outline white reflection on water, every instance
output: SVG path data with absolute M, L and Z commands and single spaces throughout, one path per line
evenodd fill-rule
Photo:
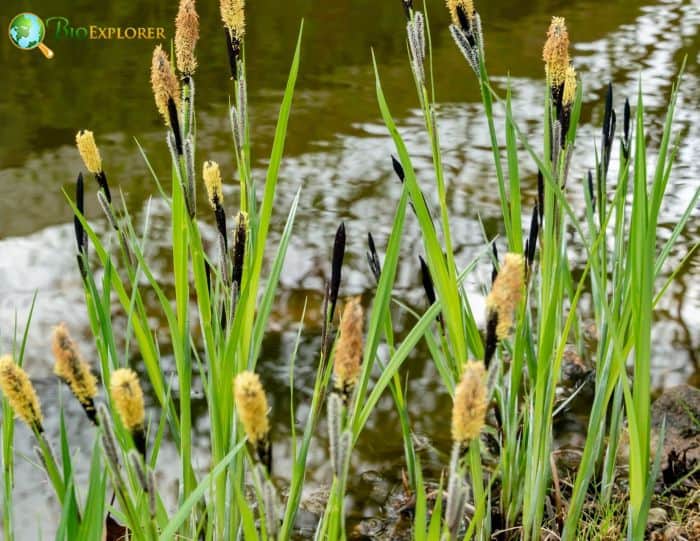
M 345 220 L 349 239 L 342 292 L 350 294 L 370 291 L 372 286 L 364 257 L 366 232 L 372 231 L 380 249 L 386 242 L 401 187 L 392 174 L 389 156 L 394 150 L 382 124 L 365 123 L 354 126 L 354 132 L 317 143 L 318 150 L 285 160 L 276 208 L 276 226 L 284 219 L 298 185 L 304 185 L 297 222 L 282 278 L 281 307 L 299 292 L 318 292 L 327 276 L 333 233 L 340 219 Z M 637 19 L 596 42 L 574 44 L 574 59 L 585 86 L 585 99 L 590 121 L 581 125 L 569 183 L 569 195 L 576 212 L 583 213 L 582 177 L 593 165 L 594 147 L 598 143 L 605 81 L 614 80 L 619 134 L 625 96 L 633 102 L 638 80 L 641 76 L 652 148 L 658 143 L 665 105 L 684 45 L 697 38 L 700 16 L 698 3 L 667 2 L 645 8 Z M 72 224 L 43 229 L 29 236 L 0 240 L 0 350 L 9 350 L 16 313 L 20 326 L 25 319 L 35 290 L 40 292 L 26 357 L 29 371 L 39 382 L 50 433 L 55 437 L 58 414 L 48 341 L 51 326 L 63 319 L 68 322 L 89 355 L 93 351 L 74 257 Z M 456 253 L 461 265 L 470 261 L 483 246 L 479 217 L 492 235 L 500 231 L 498 202 L 487 130 L 480 105 L 454 102 L 440 107 L 439 121 Z M 680 383 L 696 372 L 700 339 L 700 267 L 697 256 L 660 303 L 653 339 L 654 384 L 662 387 Z M 657 238 L 665 240 L 700 183 L 700 166 L 697 147 L 700 142 L 698 58 L 687 59 L 696 66 L 686 76 L 676 118 L 676 131 L 684 136 L 670 184 Z M 514 96 L 513 109 L 522 128 L 537 148 L 541 137 L 542 80 L 511 79 Z M 430 204 L 437 207 L 428 143 L 419 111 L 414 111 L 399 123 Z M 44 478 L 23 460 L 17 460 L 16 517 L 33 518 L 40 507 L 47 536 L 58 515 L 51 497 L 52 521 L 47 521 L 44 497 L 35 495 Z M 421 250 L 416 221 L 409 217 L 402 249 L 403 260 L 397 279 L 397 296 L 416 306 L 423 306 L 416 256 Z M 412 388 L 427 398 L 414 413 L 436 407 L 439 396 L 431 367 L 424 367 L 423 374 L 413 374 Z M 169 246 L 163 202 L 153 201 L 152 256 Z M 482 289 L 488 282 L 490 266 L 483 263 L 467 285 L 475 313 L 483 313 Z M 283 307 L 275 349 L 285 362 L 295 335 L 294 320 L 285 320 Z M 671 259 L 677 263 L 700 238 L 697 209 Z M 69 422 L 71 442 L 80 447 L 79 456 L 88 457 L 92 442 L 91 432 Z M 316 481 L 324 480 L 325 444 L 319 441 L 309 458 Z M 203 115 L 202 141 L 227 128 L 225 119 Z M 26 429 L 17 429 L 17 451 L 31 456 L 31 442 Z M 18 538 L 33 538 L 37 532 L 32 520 L 18 521 Z M 199 419 L 198 428 L 202 444 L 201 467 L 206 467 L 206 420 Z M 521 173 L 531 180 L 536 172 L 533 162 L 521 152 Z M 172 468 L 160 467 L 163 486 L 173 486 L 176 474 Z M 163 280 L 169 279 L 167 259 L 153 258 Z M 535 198 L 533 182 L 523 187 L 526 209 Z M 380 401 L 377 417 L 391 416 L 391 401 Z M 160 464 L 177 462 L 172 449 L 165 447 Z M 285 445 L 279 445 L 276 458 L 282 470 L 286 468 Z M 285 389 L 286 371 L 276 369 L 271 375 Z M 380 463 L 369 453 L 363 453 L 363 467 Z M 571 259 L 581 265 L 582 253 L 572 248 Z M 67 400 L 69 413 L 80 417 L 73 400 Z M 301 350 L 314 360 L 314 343 Z M 616 177 L 617 151 L 611 164 L 611 178 Z M 416 413 L 418 433 L 427 430 Z M 270 240 L 276 245 L 279 235 L 277 226 Z M 503 115 L 497 109 L 497 125 L 503 124 Z M 213 231 L 205 228 L 205 236 L 211 240 Z M 648 157 L 651 164 L 656 161 L 653 150 Z M 367 430 L 378 429 L 371 419 Z

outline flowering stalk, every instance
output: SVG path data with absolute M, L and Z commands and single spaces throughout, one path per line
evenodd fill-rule
M 456 388 L 453 405 L 451 430 L 453 442 L 453 447 L 449 481 L 447 522 L 452 538 L 456 537 L 466 506 L 468 491 L 462 480 L 464 469 L 459 464 L 459 457 L 462 449 L 469 445 L 469 464 L 475 504 L 475 509 L 469 529 L 482 528 L 481 517 L 485 510 L 485 498 L 482 475 L 479 436 L 484 426 L 488 405 L 488 394 L 486 382 L 486 369 L 482 362 L 469 361 L 464 367 L 462 377 Z
M 214 212 L 218 233 L 220 252 L 220 267 L 224 283 L 229 284 L 230 282 L 227 229 L 226 224 L 226 217 L 223 205 L 223 183 L 220 168 L 218 163 L 213 161 L 206 161 L 203 165 L 203 177 L 209 201 Z
M 345 252 L 346 238 L 344 221 L 341 223 L 336 232 L 333 248 L 330 289 L 330 310 L 329 319 L 332 320 L 333 318 L 338 297 L 342 273 L 342 268 Z
M 485 367 L 483 363 L 470 361 L 465 365 L 460 383 L 456 387 L 453 405 L 451 431 L 453 441 L 463 447 L 472 440 L 478 437 L 485 423 L 485 418 L 488 404 L 487 395 L 487 389 L 485 383 Z
M 24 369 L 18 365 L 10 355 L 0 356 L 0 389 L 7 400 L 15 415 L 23 421 L 33 432 L 39 444 L 39 456 L 59 501 L 62 505 L 66 496 L 64 482 L 43 429 L 43 417 L 39 399 L 35 389 Z
M 321 336 L 322 352 L 322 357 L 324 360 L 328 358 L 329 350 L 331 343 L 331 329 L 339 292 L 342 275 L 342 267 L 345 254 L 346 237 L 344 221 L 338 226 L 334 240 L 330 282 L 326 284 L 326 296 L 324 300 L 323 313 L 324 318 Z
M 88 271 L 88 236 L 77 214 L 74 217 L 74 226 L 77 248 L 77 253 L 76 258 L 81 276 L 85 281 Z M 76 182 L 76 188 L 75 192 L 76 198 L 76 208 L 79 214 L 85 216 L 84 203 L 84 185 L 82 173 L 79 173 Z
M 373 237 L 371 233 L 372 232 L 368 232 L 368 250 L 366 253 L 368 264 L 373 275 L 377 283 L 379 282 L 381 274 L 381 263 L 378 255 Z
M 543 48 L 542 57 L 545 63 L 545 71 L 552 98 L 553 110 L 551 128 L 550 156 L 553 164 L 558 164 L 561 152 L 565 149 L 570 120 L 571 108 L 576 96 L 577 82 L 575 70 L 571 64 L 569 49 L 569 36 L 564 17 L 553 17 L 547 33 L 547 39 Z M 565 184 L 571 153 L 567 153 L 563 171 L 561 185 Z
M 110 393 L 116 409 L 124 426 L 128 430 L 132 437 L 136 448 L 145 459 L 146 453 L 145 414 L 143 393 L 135 371 L 125 368 L 116 370 L 111 376 Z
M 170 60 L 160 44 L 153 50 L 151 69 L 151 84 L 156 106 L 169 130 L 166 138 L 171 155 L 175 173 L 184 193 L 188 216 L 192 219 L 196 215 L 194 177 L 194 147 L 191 118 L 193 114 L 191 99 L 193 98 L 193 86 L 191 78 L 191 74 L 186 76 L 188 92 L 181 90 L 179 81 L 174 71 Z M 182 131 L 180 116 L 182 108 L 186 108 L 183 114 L 186 131 Z M 181 50 L 185 45 L 184 39 L 181 35 Z M 192 66 L 182 65 L 186 69 L 193 69 Z M 193 50 L 187 53 L 193 55 Z
M 181 0 L 175 22 L 175 52 L 177 68 L 181 75 L 182 85 L 183 135 L 183 149 L 187 182 L 188 205 L 190 209 L 190 216 L 193 217 L 193 211 L 196 207 L 195 170 L 194 165 L 194 109 L 195 89 L 193 76 L 197 66 L 197 61 L 195 55 L 195 47 L 199 37 L 199 17 L 195 9 L 195 0 Z
M 197 66 L 197 62 L 194 51 L 197 42 L 199 38 L 199 18 L 195 8 L 195 0 L 181 0 L 175 22 L 175 45 L 176 63 L 177 67 L 185 80 L 193 75 Z
M 542 56 L 545 63 L 545 73 L 555 102 L 561 100 L 563 95 L 563 89 L 570 63 L 569 50 L 569 36 L 564 17 L 553 17 L 547 35 L 547 39 L 544 46 Z
M 363 351 L 363 340 L 364 312 L 358 296 L 348 301 L 343 312 L 340 327 L 340 332 L 334 358 L 334 382 L 335 388 L 343 398 L 343 402 L 347 405 L 350 397 L 359 378 L 361 370 L 361 363 Z
M 112 200 L 106 176 L 102 168 L 102 162 L 99 150 L 95 143 L 93 132 L 86 130 L 80 130 L 76 136 L 76 146 L 87 169 L 94 174 L 100 188 L 97 194 L 98 201 L 110 225 L 117 233 L 122 251 L 127 264 L 133 268 L 134 259 L 127 241 L 126 233 L 120 228 L 119 222 L 112 206 Z M 78 258 L 79 269 L 83 278 L 87 275 L 87 237 L 77 216 L 74 219 L 79 253 Z M 84 199 L 82 175 L 79 175 L 76 189 L 76 206 L 82 214 L 84 210 Z
M 20 366 L 16 364 L 11 356 L 7 355 L 0 358 L 0 388 L 7 399 L 16 416 L 22 420 L 28 427 L 38 434 L 43 433 L 43 417 L 38 396 L 26 372 Z
M 84 164 L 88 171 L 94 175 L 96 180 L 110 203 L 112 199 L 106 176 L 102 166 L 102 162 L 100 153 L 95 141 L 93 132 L 86 130 L 80 130 L 76 136 L 76 145 Z
M 234 80 L 238 80 L 239 74 L 239 65 L 241 58 L 243 41 L 245 34 L 245 4 L 244 0 L 220 0 L 220 10 L 222 21 L 224 22 L 228 55 L 230 65 L 231 75 Z
M 407 25 L 407 33 L 411 63 L 412 68 L 420 96 L 424 97 L 425 74 L 424 70 L 425 56 L 425 21 L 422 13 L 413 11 L 411 7 L 409 10 L 410 15 Z
M 248 212 L 254 206 L 248 203 L 253 191 L 247 186 L 251 179 L 250 168 L 250 149 L 248 127 L 247 85 L 243 47 L 246 29 L 245 22 L 245 0 L 220 0 L 220 8 L 221 18 L 224 24 L 224 30 L 231 77 L 234 82 L 234 102 L 230 109 L 229 114 L 240 178 L 241 194 L 241 211 Z
M 243 274 L 248 233 L 249 226 L 247 213 L 243 212 L 239 212 L 236 218 L 236 224 L 234 232 L 233 258 L 232 275 L 232 282 L 235 289 L 235 294 L 238 295 L 242 286 Z
M 522 297 L 522 292 L 524 285 L 525 271 L 524 258 L 519 254 L 507 253 L 504 258 L 504 262 L 494 281 L 491 291 L 486 299 L 487 315 L 487 327 L 484 363 L 488 365 L 495 352 L 498 341 L 507 339 L 513 325 L 514 312 Z
M 270 429 L 268 415 L 269 408 L 266 395 L 259 377 L 255 372 L 243 371 L 234 378 L 234 396 L 237 415 L 244 429 L 249 443 L 254 450 L 257 458 L 270 472 L 272 464 L 271 446 L 269 436 Z
M 52 349 L 55 360 L 54 372 L 70 389 L 83 408 L 89 420 L 93 423 L 97 423 L 94 400 L 97 395 L 97 381 L 88 364 L 79 353 L 77 345 L 71 337 L 65 324 L 60 324 L 53 331 Z
M 449 28 L 453 38 L 457 46 L 478 77 L 481 78 L 480 62 L 484 59 L 483 36 L 481 26 L 481 20 L 472 0 L 447 0 L 447 4 L 451 17 L 452 22 Z

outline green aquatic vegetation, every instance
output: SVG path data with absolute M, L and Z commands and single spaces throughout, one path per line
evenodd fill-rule
M 324 327 L 304 431 L 297 428 L 293 377 L 304 317 L 289 364 L 291 454 L 288 490 L 280 494 L 274 482 L 274 433 L 270 428 L 267 398 L 256 369 L 296 215 L 300 192 L 294 197 L 277 247 L 268 240 L 300 59 L 301 31 L 296 42 L 263 184 L 253 173 L 245 48 L 245 8 L 243 0 L 220 1 L 231 80 L 231 163 L 204 159 L 200 175 L 197 168 L 196 59 L 199 20 L 192 0 L 180 1 L 173 52 L 156 47 L 151 64 L 151 81 L 157 110 L 163 118 L 171 160 L 170 185 L 166 187 L 142 151 L 162 199 L 169 208 L 173 286 L 164 287 L 149 260 L 149 213 L 140 232 L 122 198 L 111 192 L 104 169 L 110 157 L 101 155 L 92 131 L 80 131 L 75 141 L 86 168 L 99 183 L 98 199 L 111 230 L 101 236 L 85 218 L 83 176 L 78 175 L 75 196 L 65 195 L 75 215 L 78 266 L 97 352 L 103 399 L 98 398 L 94 378 L 62 325 L 54 338 L 57 372 L 97 426 L 86 490 L 76 487 L 74 461 L 61 412 L 59 453 L 55 454 L 41 429 L 41 414 L 30 393 L 16 391 L 31 385 L 21 368 L 29 325 L 13 357 L 3 358 L 3 534 L 12 540 L 13 410 L 32 426 L 41 462 L 62 509 L 57 539 L 90 539 L 127 533 L 134 539 L 292 539 L 312 443 L 325 413 L 332 475 L 327 503 L 316 528 L 315 539 L 347 538 L 345 503 L 354 447 L 388 387 L 401 427 L 415 539 L 540 539 L 550 530 L 565 540 L 597 535 L 591 521 L 630 539 L 642 539 L 661 456 L 651 448 L 650 407 L 651 328 L 654 308 L 675 275 L 661 272 L 700 195 L 698 189 L 668 240 L 660 245 L 655 234 L 678 143 L 672 132 L 678 84 L 674 88 L 654 169 L 649 169 L 640 83 L 636 107 L 625 105 L 616 182 L 608 181 L 609 163 L 616 146 L 612 88 L 608 88 L 599 155 L 590 157 L 596 165 L 585 179 L 572 178 L 570 167 L 583 100 L 583 83 L 575 72 L 565 20 L 554 17 L 544 46 L 543 127 L 541 151 L 520 129 L 509 86 L 497 91 L 489 79 L 481 18 L 473 2 L 448 0 L 451 35 L 470 68 L 464 70 L 480 90 L 494 163 L 493 190 L 499 193 L 504 238 L 485 239 L 483 250 L 462 269 L 454 253 L 442 152 L 454 142 L 440 141 L 429 17 L 404 0 L 408 55 L 429 144 L 438 209 L 431 211 L 402 134 L 390 111 L 377 63 L 373 58 L 379 112 L 396 149 L 388 164 L 403 185 L 383 257 L 370 234 L 368 258 L 376 285 L 369 303 L 340 296 L 346 239 L 344 223 L 338 228 L 322 313 Z M 435 497 L 430 499 L 419 454 L 415 450 L 408 405 L 411 400 L 401 378 L 403 363 L 423 340 L 446 391 L 453 397 L 451 455 Z M 580 348 L 586 324 L 579 304 L 584 293 L 590 296 L 597 338 L 589 432 L 576 472 L 563 489 L 554 460 L 554 420 L 561 408 L 556 398 L 567 346 Z M 392 308 L 401 302 L 393 293 L 406 221 L 416 219 L 420 231 L 422 280 L 429 306 L 398 339 Z M 193 457 L 192 392 L 195 379 L 201 381 L 210 429 L 210 461 L 204 468 Z M 485 328 L 481 328 L 462 283 L 483 259 L 494 263 L 494 279 L 486 300 Z M 164 441 L 173 443 L 179 456 L 179 485 L 175 509 L 169 509 L 155 475 Z M 614 489 L 619 474 L 617 446 L 624 431 L 629 439 L 629 496 L 621 502 Z M 539 168 L 538 197 L 533 209 L 523 203 L 521 165 L 526 158 Z M 234 164 L 241 194 L 235 205 L 224 199 L 224 186 Z M 216 246 L 210 251 L 201 237 L 204 219 L 216 222 Z M 153 330 L 147 299 L 154 296 L 166 326 Z M 153 390 L 157 414 L 149 418 L 144 409 L 142 384 Z M 572 189 L 584 190 L 585 209 L 574 209 L 568 196 Z M 582 270 L 573 267 L 570 256 L 573 247 L 586 255 Z M 127 316 L 125 328 L 116 325 L 113 303 Z M 197 204 L 198 185 L 205 187 L 209 205 Z M 165 343 L 176 373 L 164 371 Z M 501 133 L 494 110 L 506 113 Z M 268 270 L 262 263 L 272 249 L 276 253 Z M 506 255 L 499 259 L 495 245 L 506 245 Z M 226 221 L 232 207 L 236 221 Z

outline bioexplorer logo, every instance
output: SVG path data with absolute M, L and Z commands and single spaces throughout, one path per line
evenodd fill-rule
M 98 25 L 74 26 L 68 18 L 63 16 L 53 16 L 43 20 L 35 14 L 26 12 L 19 14 L 12 18 L 8 31 L 11 42 L 20 49 L 25 50 L 39 49 L 47 59 L 53 58 L 54 52 L 42 42 L 47 34 L 57 40 L 143 40 L 162 40 L 166 39 L 164 27 L 151 26 L 147 27 L 140 27 L 102 26 Z
M 20 49 L 25 50 L 39 49 L 47 59 L 53 58 L 54 52 L 42 43 L 46 33 L 46 29 L 43 19 L 32 13 L 20 13 L 11 20 L 8 31 L 11 42 Z

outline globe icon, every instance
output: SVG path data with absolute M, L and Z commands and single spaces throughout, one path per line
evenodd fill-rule
M 42 43 L 45 35 L 45 26 L 43 20 L 33 13 L 20 13 L 11 20 L 9 27 L 9 37 L 13 44 L 19 48 L 25 50 L 30 50 L 38 47 L 47 58 L 53 58 L 53 52 Z

